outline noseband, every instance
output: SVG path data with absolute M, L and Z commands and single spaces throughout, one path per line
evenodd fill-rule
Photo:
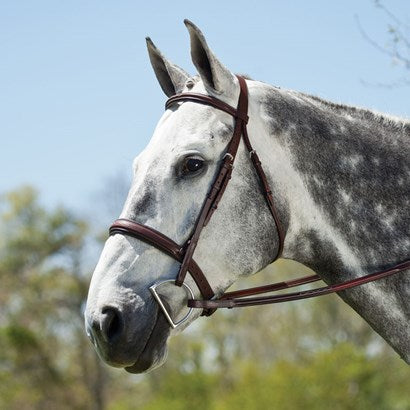
M 258 156 L 251 144 L 247 133 L 248 113 L 248 92 L 245 78 L 237 76 L 240 87 L 240 93 L 236 109 L 216 98 L 206 95 L 194 93 L 181 93 L 169 98 L 165 106 L 167 110 L 176 103 L 193 102 L 211 106 L 227 113 L 234 117 L 235 121 L 233 134 L 221 163 L 217 174 L 205 199 L 191 235 L 183 245 L 179 245 L 167 236 L 148 226 L 126 219 L 118 219 L 110 226 L 109 235 L 121 234 L 133 237 L 148 243 L 176 260 L 180 263 L 179 271 L 174 283 L 178 286 L 187 288 L 189 298 L 188 305 L 191 309 L 185 317 L 178 322 L 174 322 L 156 291 L 157 286 L 169 280 L 154 284 L 150 289 L 173 329 L 186 321 L 193 308 L 199 308 L 203 309 L 202 315 L 209 316 L 218 308 L 229 308 L 267 304 L 307 298 L 340 291 L 382 278 L 404 270 L 410 268 L 410 259 L 387 270 L 374 273 L 338 284 L 304 291 L 279 295 L 249 298 L 250 296 L 289 288 L 321 280 L 318 275 L 312 275 L 284 282 L 232 292 L 225 293 L 218 299 L 214 299 L 215 295 L 205 275 L 194 260 L 193 255 L 203 228 L 207 225 L 217 207 L 230 180 L 241 137 L 249 154 L 254 168 L 259 179 L 261 189 L 277 229 L 278 239 L 278 251 L 273 261 L 281 256 L 284 244 L 285 234 L 274 205 L 272 192 Z M 193 292 L 185 282 L 187 271 L 192 276 L 202 296 L 202 300 L 193 300 Z

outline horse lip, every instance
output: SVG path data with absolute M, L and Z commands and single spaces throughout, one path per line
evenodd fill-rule
M 155 363 L 154 358 L 149 354 L 149 360 L 145 359 L 143 354 L 147 353 L 150 347 L 150 343 L 154 338 L 157 342 L 158 339 L 163 340 L 165 345 L 168 336 L 171 329 L 169 325 L 164 316 L 160 314 L 160 310 L 157 309 L 156 319 L 153 326 L 150 334 L 146 341 L 145 345 L 137 359 L 133 364 L 129 366 L 125 366 L 124 369 L 129 373 L 142 373 L 147 371 L 151 369 Z M 154 334 L 159 332 L 159 336 Z
M 128 362 L 128 363 L 124 361 L 116 361 L 111 359 L 104 345 L 101 344 L 98 339 L 94 339 L 92 342 L 96 350 L 98 355 L 104 362 L 110 366 L 118 368 L 123 368 L 130 365 L 132 361 Z

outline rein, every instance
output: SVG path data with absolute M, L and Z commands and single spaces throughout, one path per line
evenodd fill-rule
M 252 146 L 247 133 L 248 113 L 248 92 L 245 78 L 237 76 L 240 87 L 240 93 L 236 109 L 220 100 L 207 95 L 192 93 L 181 93 L 169 98 L 165 105 L 166 110 L 177 103 L 192 102 L 208 105 L 225 112 L 234 117 L 235 123 L 233 134 L 221 163 L 216 177 L 212 184 L 203 204 L 192 233 L 189 238 L 183 245 L 179 245 L 167 236 L 148 226 L 126 219 L 118 219 L 111 226 L 109 230 L 110 235 L 120 234 L 134 237 L 153 246 L 181 263 L 174 285 L 187 288 L 189 298 L 187 306 L 191 309 L 184 318 L 175 323 L 156 291 L 156 287 L 169 280 L 160 282 L 150 287 L 151 292 L 159 304 L 171 326 L 174 328 L 186 321 L 194 308 L 203 309 L 202 315 L 209 316 L 219 308 L 232 308 L 276 303 L 304 299 L 337 292 L 351 288 L 392 275 L 410 268 L 410 260 L 405 261 L 391 268 L 340 283 L 310 290 L 270 296 L 248 297 L 291 288 L 320 280 L 319 275 L 312 275 L 288 281 L 225 293 L 217 299 L 206 277 L 193 258 L 194 253 L 202 230 L 208 223 L 220 201 L 231 177 L 233 166 L 240 142 L 242 138 L 260 182 L 261 189 L 277 229 L 278 239 L 278 253 L 272 262 L 281 256 L 284 244 L 285 234 L 275 207 L 271 190 L 261 163 L 257 154 Z M 192 276 L 202 296 L 202 300 L 193 299 L 193 292 L 185 282 L 187 271 Z

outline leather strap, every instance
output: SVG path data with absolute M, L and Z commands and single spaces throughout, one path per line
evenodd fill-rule
M 152 228 L 127 219 L 120 219 L 114 222 L 110 229 L 110 235 L 118 234 L 129 235 L 146 242 L 166 253 L 181 263 L 175 283 L 178 287 L 182 285 L 189 270 L 204 299 L 210 299 L 215 295 L 202 271 L 193 259 L 193 254 L 198 242 L 200 234 L 203 228 L 209 221 L 213 213 L 216 209 L 230 179 L 242 132 L 248 121 L 247 109 L 248 105 L 248 95 L 246 82 L 243 78 L 238 76 L 240 87 L 240 95 L 236 109 L 216 98 L 207 95 L 191 93 L 182 93 L 169 98 L 165 106 L 167 110 L 175 103 L 188 101 L 212 106 L 229 114 L 235 118 L 235 125 L 233 135 L 230 141 L 216 177 L 208 193 L 196 222 L 193 232 L 185 244 L 181 246 L 177 244 L 171 239 Z M 210 315 L 215 310 L 205 309 L 202 315 Z
M 218 206 L 232 174 L 233 166 L 242 135 L 246 135 L 246 125 L 248 121 L 248 92 L 246 82 L 241 76 L 237 76 L 240 88 L 240 93 L 236 109 L 216 98 L 204 94 L 188 93 L 178 94 L 169 98 L 165 105 L 166 109 L 170 109 L 175 103 L 192 102 L 208 105 L 232 115 L 235 119 L 233 135 L 229 143 L 216 177 L 206 197 L 190 237 L 184 245 L 180 246 L 171 239 L 152 228 L 127 219 L 120 219 L 114 222 L 110 229 L 110 235 L 119 234 L 129 235 L 142 240 L 161 250 L 180 262 L 182 262 L 175 282 L 176 286 L 182 286 L 188 270 L 195 281 L 204 299 L 210 299 L 215 295 L 205 276 L 193 259 L 193 254 L 197 245 L 202 229 L 206 226 Z M 208 315 L 212 314 L 214 310 L 210 309 L 204 309 L 203 314 Z M 280 251 L 283 247 L 282 242 L 279 246 Z M 266 176 L 264 185 L 267 185 Z
M 242 120 L 247 123 L 248 121 L 247 109 L 242 108 L 240 111 L 238 103 L 238 109 L 237 109 L 216 98 L 207 95 L 196 93 L 180 93 L 182 94 L 177 94 L 171 97 L 166 101 L 165 108 L 169 110 L 174 103 L 179 102 L 189 101 L 206 105 L 212 106 L 227 113 L 236 118 L 240 118 Z M 247 103 L 247 91 L 243 90 L 246 92 L 246 105 Z M 239 76 L 236 77 L 239 79 Z
M 179 262 L 182 262 L 184 254 L 184 249 L 171 239 L 158 231 L 148 226 L 126 219 L 117 219 L 111 226 L 109 229 L 109 235 L 121 234 L 131 236 L 143 241 L 153 246 L 172 257 Z M 209 299 L 213 297 L 214 293 L 205 276 L 202 271 L 193 259 L 191 259 L 188 268 L 196 284 L 200 290 L 203 297 Z
M 278 259 L 282 255 L 285 237 L 285 233 L 281 223 L 279 217 L 278 213 L 274 204 L 272 193 L 266 175 L 264 171 L 260 160 L 256 152 L 253 148 L 249 139 L 246 126 L 243 130 L 243 139 L 246 147 L 250 155 L 251 160 L 259 178 L 260 184 L 268 206 L 275 223 L 277 230 L 278 237 L 278 241 L 279 245 L 277 254 L 274 260 Z
M 181 287 L 189 270 L 200 291 L 204 300 L 188 300 L 188 307 L 204 309 L 202 314 L 208 316 L 219 308 L 232 308 L 268 304 L 309 298 L 345 290 L 398 273 L 410 268 L 410 259 L 391 268 L 340 283 L 310 290 L 271 296 L 249 297 L 260 294 L 291 288 L 320 280 L 319 275 L 312 275 L 288 281 L 226 293 L 218 299 L 212 299 L 215 294 L 202 271 L 193 259 L 193 254 L 197 245 L 202 229 L 206 226 L 217 207 L 230 180 L 234 162 L 242 136 L 259 179 L 262 190 L 277 228 L 279 242 L 277 254 L 274 261 L 282 254 L 285 236 L 285 232 L 280 222 L 279 216 L 275 207 L 271 190 L 260 160 L 249 139 L 247 131 L 248 113 L 248 92 L 245 79 L 237 75 L 240 87 L 240 95 L 236 109 L 216 98 L 207 95 L 192 93 L 184 93 L 173 96 L 166 103 L 166 109 L 171 108 L 174 103 L 193 102 L 211 106 L 232 115 L 235 119 L 234 131 L 216 176 L 206 197 L 194 227 L 193 232 L 185 244 L 181 246 L 168 237 L 152 228 L 127 219 L 117 219 L 110 228 L 110 235 L 119 234 L 128 235 L 144 241 L 164 252 L 181 263 L 175 284 Z
M 221 298 L 214 300 L 188 300 L 188 307 L 207 309 L 234 308 L 279 303 L 304 299 L 321 296 L 346 290 L 402 272 L 410 268 L 410 260 L 407 260 L 388 269 L 370 274 L 340 283 L 319 288 L 284 294 L 269 296 L 250 298 L 243 297 L 289 288 L 316 281 L 321 278 L 317 275 L 308 276 L 291 281 L 274 284 L 263 287 L 241 290 L 224 294 Z
M 170 98 L 165 107 L 170 107 L 173 103 L 181 101 L 193 101 L 212 106 L 225 112 L 235 117 L 235 123 L 233 135 L 229 143 L 221 166 L 217 176 L 210 189 L 196 222 L 193 233 L 187 242 L 187 246 L 182 264 L 178 273 L 175 284 L 181 286 L 185 279 L 190 261 L 192 258 L 202 230 L 209 221 L 219 202 L 230 178 L 241 137 L 243 128 L 246 128 L 246 123 L 248 119 L 247 111 L 248 107 L 248 95 L 246 82 L 243 78 L 238 76 L 240 88 L 240 93 L 236 110 L 225 103 L 213 97 L 190 93 L 178 95 Z

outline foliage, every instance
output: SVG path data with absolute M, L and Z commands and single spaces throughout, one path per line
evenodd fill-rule
M 243 377 L 222 402 L 214 407 L 219 410 L 239 408 L 260 409 L 272 408 L 291 409 L 348 409 L 387 409 L 398 408 L 400 401 L 394 402 L 386 392 L 391 389 L 396 387 L 378 367 L 378 361 L 367 357 L 354 346 L 350 344 L 342 343 L 327 351 L 319 352 L 313 355 L 306 360 L 299 362 L 279 361 L 268 371 L 262 371 L 254 364 L 248 364 L 243 371 Z M 404 376 L 400 381 L 403 387 L 407 384 L 407 380 Z M 402 389 L 403 398 L 408 393 Z
M 83 332 L 82 308 L 89 280 L 78 271 L 86 228 L 85 224 L 62 208 L 49 212 L 39 205 L 36 191 L 27 187 L 7 194 L 2 197 L 1 211 L 0 278 L 1 282 L 0 297 L 1 308 L 0 321 L 0 381 L 0 408 L 15 409 L 53 408 L 57 402 L 60 408 L 83 408 L 82 400 L 84 395 L 91 399 L 91 380 L 87 382 L 86 377 L 93 378 L 85 374 L 86 367 L 90 365 L 90 371 L 95 371 L 95 360 L 85 347 Z M 82 367 L 73 366 L 72 359 L 78 364 L 83 359 Z M 71 383 L 76 378 L 77 384 Z
M 238 357 L 231 365 L 231 377 L 228 384 L 224 373 L 220 371 L 211 372 L 197 368 L 187 373 L 182 371 L 166 370 L 157 385 L 155 397 L 147 404 L 139 408 L 146 410 L 171 410 L 196 408 L 200 409 L 219 410 L 249 409 L 254 410 L 275 408 L 287 410 L 302 409 L 326 410 L 330 408 L 344 410 L 410 409 L 409 390 L 409 371 L 407 365 L 391 357 L 369 356 L 351 343 L 339 343 L 329 349 L 309 354 L 302 360 L 278 360 L 267 366 L 259 361 L 241 361 Z
M 334 295 L 315 301 L 302 301 L 290 304 L 216 313 L 211 319 L 203 319 L 171 341 L 169 358 L 165 366 L 143 376 L 130 375 L 118 369 L 110 369 L 101 363 L 87 339 L 83 327 L 83 311 L 90 275 L 84 264 L 84 249 L 89 237 L 87 225 L 64 208 L 47 210 L 40 205 L 37 194 L 32 188 L 23 188 L 2 196 L 0 208 L 0 409 L 96 409 L 127 410 L 131 409 L 160 410 L 208 409 L 212 410 L 276 408 L 285 409 L 410 409 L 409 367 L 349 308 Z M 269 282 L 272 276 L 279 280 L 295 273 L 307 274 L 300 265 L 279 262 L 240 286 Z

